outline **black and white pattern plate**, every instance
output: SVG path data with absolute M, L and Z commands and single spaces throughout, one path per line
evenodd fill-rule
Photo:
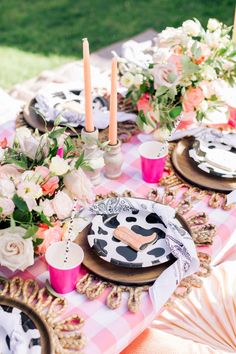
M 229 151 L 233 153 L 236 153 L 236 149 L 224 143 L 216 142 L 215 144 L 212 140 L 206 141 L 201 140 L 197 138 L 193 144 L 193 148 L 189 150 L 189 155 L 196 163 L 198 168 L 207 173 L 210 174 L 223 178 L 236 178 L 236 172 L 230 172 L 219 168 L 213 165 L 206 161 L 205 157 L 206 153 L 204 150 L 209 149 L 215 149 L 215 148 L 224 150 Z
M 170 248 L 167 244 L 165 239 L 166 235 L 166 227 L 164 223 L 157 214 L 143 210 L 127 210 L 113 215 L 105 214 L 95 216 L 92 222 L 90 231 L 88 237 L 89 246 L 94 249 L 98 256 L 106 261 L 122 267 L 135 268 L 141 268 L 153 266 L 170 261 L 173 257 Z M 148 245 L 143 251 L 136 251 L 121 241 L 117 240 L 113 235 L 115 229 L 120 225 L 125 226 L 136 233 L 145 236 L 149 236 L 154 232 L 158 233 L 158 237 L 154 244 Z
M 15 307 L 3 305 L 1 303 L 0 308 L 0 353 L 8 354 L 12 353 L 33 354 L 41 354 L 41 344 L 40 333 L 32 320 L 24 312 L 19 309 Z

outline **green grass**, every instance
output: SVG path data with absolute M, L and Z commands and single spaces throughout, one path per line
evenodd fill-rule
M 178 26 L 183 21 L 189 18 L 196 17 L 206 25 L 208 17 L 215 17 L 228 24 L 232 24 L 235 4 L 235 0 L 200 0 L 196 1 L 184 0 L 1 0 L 0 9 L 0 51 L 1 65 L 0 86 L 7 88 L 17 83 L 36 75 L 41 71 L 52 68 L 74 59 L 81 58 L 81 38 L 88 37 L 90 42 L 90 49 L 94 51 L 115 41 L 127 38 L 151 27 L 159 31 L 167 26 Z

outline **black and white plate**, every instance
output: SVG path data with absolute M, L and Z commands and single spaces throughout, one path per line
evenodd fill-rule
M 204 141 L 197 139 L 193 142 L 193 146 L 189 151 L 189 155 L 196 163 L 198 168 L 207 173 L 210 174 L 223 178 L 236 178 L 236 171 L 234 172 L 227 171 L 218 167 L 215 166 L 207 161 L 205 157 L 207 149 L 219 149 L 227 151 L 234 153 L 236 153 L 236 149 L 224 143 L 218 143 L 220 142 L 215 143 L 211 141 Z
M 157 214 L 144 211 L 133 210 L 113 215 L 96 215 L 92 222 L 90 231 L 88 235 L 88 243 L 102 259 L 106 261 L 122 267 L 133 268 L 141 268 L 153 266 L 166 262 L 174 258 L 165 240 L 166 234 L 166 226 Z M 136 233 L 145 236 L 150 236 L 153 232 L 157 233 L 158 237 L 155 243 L 148 245 L 143 251 L 136 251 L 121 241 L 117 240 L 113 235 L 115 229 L 120 225 L 125 226 Z
M 11 353 L 14 351 L 14 347 L 17 345 L 21 352 L 27 354 L 41 354 L 41 348 L 40 333 L 32 320 L 29 316 L 19 309 L 11 306 L 0 305 L 0 318 L 2 323 L 0 323 L 0 336 L 2 349 L 1 353 Z

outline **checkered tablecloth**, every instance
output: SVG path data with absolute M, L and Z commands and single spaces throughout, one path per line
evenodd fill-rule
M 148 326 L 156 315 L 153 310 L 148 293 L 143 293 L 142 298 L 142 304 L 140 310 L 137 314 L 130 313 L 127 309 L 127 299 L 124 293 L 122 305 L 119 309 L 115 310 L 108 309 L 105 304 L 106 292 L 98 299 L 90 301 L 83 295 L 73 292 L 67 295 L 70 305 L 70 311 L 79 313 L 86 319 L 85 323 L 84 332 L 87 337 L 87 345 L 84 352 L 88 354 L 113 354 L 118 353 L 123 349 Z M 236 249 L 236 241 L 234 235 L 234 230 L 236 227 L 236 208 L 230 211 L 224 211 L 220 209 L 212 209 L 207 206 L 206 200 L 202 200 L 194 205 L 194 210 L 199 211 L 206 211 L 209 216 L 210 222 L 217 225 L 217 233 L 213 245 L 209 247 L 202 247 L 201 250 L 211 254 L 214 265 L 227 259 Z M 123 144 L 123 151 L 125 159 L 122 176 L 116 180 L 109 180 L 103 177 L 101 185 L 96 190 L 97 193 L 106 193 L 113 191 L 120 193 L 128 189 L 133 191 L 138 196 L 145 196 L 153 185 L 149 185 L 142 181 L 138 151 L 138 147 L 139 141 L 137 137 L 133 137 L 129 143 Z M 44 259 L 38 259 L 33 266 L 29 268 L 24 272 L 19 274 L 24 278 L 34 278 L 43 283 L 47 279 L 48 273 Z M 13 133 L 13 123 L 5 126 L 0 130 L 0 139 Z M 10 277 L 13 275 L 9 270 L 2 270 L 3 275 Z

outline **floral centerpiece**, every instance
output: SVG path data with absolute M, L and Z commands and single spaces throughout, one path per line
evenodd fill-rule
M 226 102 L 226 92 L 228 87 L 235 84 L 236 72 L 236 48 L 229 35 L 231 28 L 215 19 L 210 19 L 205 30 L 198 20 L 186 20 L 181 27 L 175 28 L 168 27 L 159 34 L 151 47 L 144 50 L 140 63 L 135 57 L 133 61 L 120 58 L 119 63 L 120 83 L 127 88 L 126 97 L 139 112 L 137 123 L 142 128 L 150 131 L 158 127 L 171 130 L 174 122 L 181 112 L 184 120 L 199 120 L 208 119 L 220 114 L 228 118 L 228 106 Z
M 13 271 L 17 269 L 23 270 L 34 263 L 34 254 L 44 254 L 45 250 L 51 243 L 62 239 L 65 231 L 65 220 L 70 217 L 75 202 L 78 202 L 78 207 L 89 201 L 93 196 L 91 184 L 82 169 L 90 167 L 84 159 L 83 148 L 79 148 L 75 140 L 65 133 L 66 128 L 60 128 L 56 125 L 52 130 L 40 136 L 36 130 L 33 134 L 29 129 L 24 127 L 17 129 L 14 140 L 10 146 L 5 138 L 0 145 L 0 230 L 0 264 L 7 267 Z

